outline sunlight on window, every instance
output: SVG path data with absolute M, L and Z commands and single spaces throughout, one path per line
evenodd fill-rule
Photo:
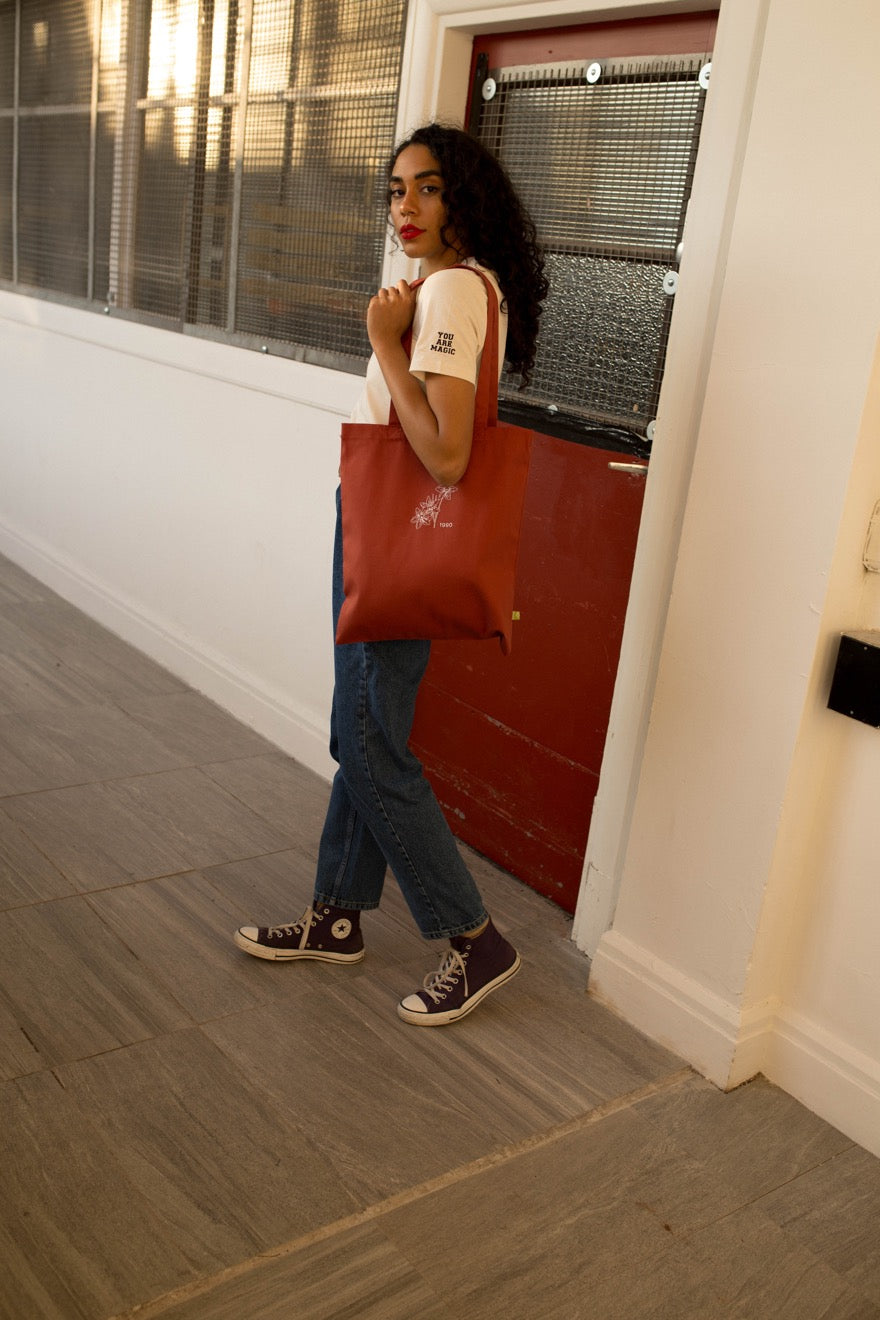
M 212 40 L 212 54 L 210 78 L 210 93 L 212 97 L 222 96 L 227 89 L 225 85 L 227 73 L 227 36 L 229 21 L 229 0 L 216 0 L 214 7 L 214 14 Z M 235 91 L 237 83 L 238 62 L 235 58 L 232 85 L 228 91 Z M 229 35 L 234 44 L 235 33 Z
M 102 72 L 116 71 L 122 58 L 122 29 L 121 0 L 103 0 L 101 13 L 100 61 Z
M 151 22 L 147 95 L 149 99 L 184 98 L 192 95 L 195 89 L 198 30 L 197 5 L 180 0 L 153 0 Z
M 195 93 L 198 43 L 198 5 L 187 0 L 153 0 L 151 18 L 147 94 L 148 101 L 177 101 L 178 109 L 169 111 L 173 116 L 173 142 L 175 153 L 180 161 L 187 161 L 191 152 L 193 120 L 192 99 Z M 147 147 L 167 149 L 168 113 L 146 115 L 145 132 Z M 189 106 L 179 104 L 189 101 Z

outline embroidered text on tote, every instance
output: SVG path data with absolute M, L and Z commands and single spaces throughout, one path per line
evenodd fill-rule
M 431 347 L 430 352 L 439 353 L 450 355 L 454 355 L 456 350 L 453 345 L 454 335 L 452 332 L 446 332 L 438 331 L 436 339 Z
M 437 486 L 434 492 L 417 506 L 415 513 L 411 520 L 412 524 L 418 529 L 429 525 L 436 528 L 442 505 L 451 498 L 458 488 L 454 486 Z M 440 527 L 452 527 L 452 522 L 440 522 Z

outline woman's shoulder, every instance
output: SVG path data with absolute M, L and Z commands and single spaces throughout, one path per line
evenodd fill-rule
M 501 294 L 496 278 L 490 270 L 470 262 L 459 266 L 449 267 L 429 275 L 422 284 L 419 296 L 423 314 L 433 315 L 438 311 L 457 310 L 460 315 L 475 317 L 484 324 L 487 304 L 486 279 L 500 300 Z M 485 279 L 477 278 L 480 273 Z
M 454 294 L 461 296 L 480 292 L 485 289 L 484 279 L 475 278 L 469 273 L 473 272 L 484 277 L 498 290 L 498 281 L 494 272 L 469 258 L 460 264 L 442 269 L 430 275 L 424 280 L 422 288 L 433 296 Z

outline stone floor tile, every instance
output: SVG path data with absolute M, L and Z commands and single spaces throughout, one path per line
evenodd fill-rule
M 185 1234 L 185 1217 L 174 1204 L 157 1204 L 147 1168 L 130 1175 L 119 1159 L 119 1149 L 101 1131 L 89 1109 L 53 1072 L 44 1072 L 0 1086 L 0 1247 L 0 1315 L 5 1320 L 80 1320 L 105 1320 L 119 1311 L 198 1278 L 198 1263 L 210 1269 L 218 1258 L 201 1233 Z
M 58 898 L 76 892 L 75 887 L 34 845 L 18 825 L 0 809 L 0 910 Z
M 371 1226 L 359 1226 L 277 1259 L 254 1263 L 254 1268 L 219 1283 L 216 1287 L 154 1313 L 164 1320 L 289 1320 L 343 1320 L 449 1320 L 449 1304 L 432 1291 L 414 1268 L 392 1247 L 380 1230 Z
M 22 1076 L 38 1071 L 48 1066 L 35 1045 L 21 1025 L 15 1003 L 9 1001 L 6 994 L 0 984 L 0 1081 Z
M 711 1314 L 722 1320 L 833 1320 L 876 1320 L 880 1311 L 855 1289 L 851 1287 L 829 1261 L 811 1251 L 772 1222 L 756 1205 L 749 1205 L 732 1214 L 720 1214 L 716 1221 L 685 1237 L 688 1259 L 685 1281 L 678 1294 L 690 1309 L 684 1313 L 695 1316 Z
M 121 703 L 123 710 L 178 758 L 178 763 L 200 764 L 275 753 L 273 745 L 199 693 L 183 691 L 124 699 Z
M 691 1193 L 670 1213 L 677 1227 L 693 1226 L 726 1210 L 736 1209 L 851 1147 L 852 1142 L 789 1096 L 760 1078 L 726 1095 L 704 1079 L 694 1074 L 686 1086 L 650 1097 L 638 1104 L 638 1113 L 664 1133 L 711 1175 L 715 1190 L 708 1202 Z
M 112 706 L 90 705 L 57 711 L 53 714 L 34 712 L 0 718 L 0 795 L 5 796 L 172 770 L 187 763 L 186 758 L 168 748 L 133 718 Z
M 237 913 L 237 924 L 272 925 L 298 917 L 311 901 L 314 881 L 314 855 L 296 847 L 246 858 L 202 869 L 204 876 L 229 907 Z
M 203 1027 L 206 1035 L 284 1112 L 315 1116 L 317 1144 L 362 1205 L 372 1204 L 503 1144 L 507 1137 L 505 1121 L 480 1088 L 480 1064 L 452 1078 L 440 1059 L 432 1061 L 413 1049 L 393 1008 L 383 1017 L 364 1012 L 363 1004 L 345 990 L 365 978 L 358 968 L 267 964 L 266 971 L 275 980 L 285 979 L 284 998 L 271 1007 L 235 1015 Z M 487 1086 L 503 1099 L 503 1088 L 489 1078 Z M 328 984 L 331 976 L 339 989 L 331 995 Z
M 64 1267 L 61 1261 L 41 1259 L 31 1262 L 11 1233 L 0 1223 L 0 1320 L 90 1320 L 95 1312 L 80 1305 L 56 1270 Z M 46 1277 L 49 1272 L 54 1276 L 51 1280 Z
M 329 798 L 330 785 L 317 775 L 276 751 L 269 754 L 215 764 L 205 764 L 204 771 L 227 791 L 278 828 L 293 834 L 299 844 L 307 848 L 314 862 Z
M 13 1293 L 4 1293 L 0 1315 L 18 1320 L 34 1313 L 35 1299 L 45 1294 L 62 1316 L 104 1320 L 206 1276 L 213 1275 L 352 1213 L 354 1203 L 309 1133 L 311 1110 L 297 1115 L 277 1109 L 199 1031 L 187 1031 L 0 1085 L 0 1243 L 12 1241 L 13 1253 L 0 1269 L 0 1277 Z
M 353 1212 L 356 1201 L 335 1175 L 315 1129 L 315 1095 L 304 1108 L 280 1107 L 199 1030 L 190 1030 L 57 1069 L 60 1082 L 93 1117 L 103 1137 L 113 1144 L 119 1164 L 159 1212 L 178 1227 L 200 1264 L 228 1265 L 255 1252 L 279 1245 Z
M 769 1191 L 757 1204 L 761 1210 L 791 1236 L 832 1265 L 846 1281 L 880 1308 L 880 1161 L 860 1147 L 851 1146 L 826 1161 Z
M 646 1169 L 671 1178 L 681 1157 L 630 1111 L 620 1111 L 560 1139 L 522 1153 L 382 1217 L 382 1230 L 437 1291 L 448 1298 L 455 1313 L 478 1317 L 502 1316 L 526 1320 L 598 1315 L 607 1320 L 617 1313 L 596 1310 L 592 1296 L 602 1280 L 616 1281 L 626 1270 L 638 1270 L 642 1298 L 650 1293 L 650 1278 L 664 1266 L 674 1274 L 686 1260 L 685 1249 L 657 1216 L 641 1204 L 640 1183 Z
M 200 873 L 190 872 L 183 875 L 117 887 L 88 895 L 86 901 L 103 923 L 172 996 L 196 1022 L 203 1022 L 263 1004 L 273 991 L 267 981 L 256 978 L 232 943 L 231 933 L 241 921 L 237 909 L 233 909 Z
M 78 707 L 100 705 L 102 700 L 101 693 L 81 676 L 46 652 L 24 650 L 19 647 L 15 651 L 0 650 L 0 720 L 12 716 L 48 714 Z
M 285 849 L 291 845 L 291 836 L 282 833 L 223 790 L 196 767 L 24 796 L 4 801 L 4 809 L 52 861 L 83 890 L 203 868 L 232 860 Z
M 62 1061 L 84 1058 L 191 1024 L 191 1018 L 166 988 L 113 933 L 82 897 L 78 896 L 0 914 L 0 994 L 14 1021 L 46 1067 Z

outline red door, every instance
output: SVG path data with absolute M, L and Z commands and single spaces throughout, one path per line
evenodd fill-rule
M 602 439 L 621 434 L 619 428 L 561 426 L 555 434 L 535 434 L 522 537 L 517 607 L 522 618 L 514 627 L 512 654 L 505 658 L 494 644 L 436 642 L 420 695 L 412 741 L 457 836 L 568 910 L 574 910 L 602 757 L 624 621 L 644 489 L 649 442 L 636 434 L 631 445 Z M 711 50 L 715 15 L 703 15 L 527 33 L 508 33 L 476 39 L 474 56 L 488 55 L 488 69 L 611 56 L 637 56 Z M 517 415 L 512 419 L 534 427 L 540 407 L 526 420 Z M 621 351 L 609 343 L 608 354 L 619 357 Z

